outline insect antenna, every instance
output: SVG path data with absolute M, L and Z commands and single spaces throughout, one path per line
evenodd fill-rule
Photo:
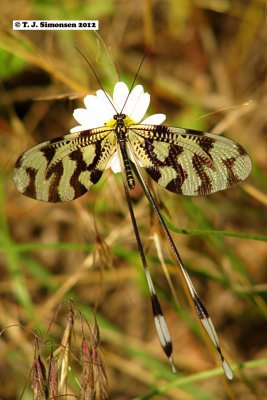
M 145 193 L 153 207 L 166 235 L 174 254 L 186 283 L 190 293 L 197 315 L 205 330 L 213 344 L 220 356 L 223 369 L 226 376 L 229 380 L 233 380 L 233 373 L 231 367 L 225 359 L 222 353 L 218 337 L 216 333 L 215 328 L 211 319 L 206 309 L 198 295 L 179 253 L 173 241 L 172 237 L 158 208 L 154 198 L 144 178 L 140 168 L 134 152 L 129 142 L 129 147 L 131 151 L 131 155 L 135 161 L 135 166 L 134 170 L 137 178 L 141 180 Z
M 146 50 L 143 56 L 139 66 L 135 75 L 131 86 L 128 94 L 126 98 L 122 108 L 120 112 L 121 115 L 122 113 L 124 108 L 128 100 L 130 94 L 133 88 L 135 83 L 140 70 L 147 55 L 151 47 L 150 45 Z
M 134 230 L 135 235 L 145 274 L 150 294 L 152 306 L 154 321 L 158 337 L 161 345 L 170 362 L 173 373 L 177 372 L 176 371 L 172 355 L 172 343 L 168 327 L 165 319 L 157 296 L 155 290 L 149 270 L 145 256 L 137 225 L 132 205 L 127 183 L 127 178 L 125 172 L 122 153 L 118 145 L 117 149 L 119 156 L 120 163 L 121 167 L 121 172 L 125 193 L 128 206 Z
M 118 114 L 118 112 L 115 107 L 113 103 L 110 99 L 103 87 L 103 86 L 100 81 L 93 67 L 90 62 L 89 62 L 87 58 L 79 48 L 75 46 L 75 48 L 80 54 L 84 59 L 89 66 L 93 73 L 98 83 L 105 95 L 109 102 L 112 106 L 115 111 L 116 114 Z

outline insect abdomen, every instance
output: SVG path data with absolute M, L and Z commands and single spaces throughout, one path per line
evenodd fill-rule
M 123 161 L 124 164 L 126 177 L 129 189 L 133 190 L 135 187 L 135 181 L 133 176 L 129 158 L 127 152 L 126 148 L 124 143 L 121 143 L 121 150 Z

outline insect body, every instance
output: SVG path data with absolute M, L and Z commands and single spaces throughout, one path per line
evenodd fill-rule
M 127 152 L 127 129 L 125 125 L 124 120 L 127 116 L 124 114 L 118 114 L 113 117 L 116 122 L 115 128 L 114 130 L 116 134 L 122 157 L 128 184 L 129 187 L 132 191 L 135 187 L 135 182 L 133 177 L 128 155 Z
M 121 171 L 127 200 L 142 261 L 150 293 L 156 329 L 162 346 L 171 363 L 173 371 L 175 371 L 172 355 L 172 345 L 170 335 L 153 284 L 143 250 L 132 207 L 128 189 L 134 189 L 135 184 L 130 161 L 135 163 L 137 172 L 150 201 L 166 234 L 190 292 L 200 321 L 220 355 L 225 374 L 230 380 L 234 377 L 229 365 L 223 357 L 216 332 L 210 317 L 195 289 L 147 184 L 143 176 L 142 169 L 145 169 L 151 178 L 164 188 L 172 192 L 189 196 L 198 196 L 210 194 L 230 187 L 246 179 L 251 170 L 251 160 L 242 146 L 232 140 L 212 134 L 194 130 L 147 123 L 136 123 L 132 115 L 141 116 L 135 110 L 138 98 L 141 103 L 147 103 L 147 95 L 136 86 L 130 94 L 125 84 L 119 83 L 125 99 L 117 100 L 120 104 L 115 106 L 107 95 L 98 92 L 95 100 L 88 96 L 87 101 L 92 107 L 93 122 L 102 120 L 102 126 L 88 129 L 84 127 L 62 137 L 56 138 L 38 145 L 24 152 L 16 162 L 13 179 L 18 190 L 25 195 L 42 201 L 57 202 L 74 200 L 88 191 L 90 187 L 99 181 L 105 169 L 119 161 L 116 171 Z M 108 117 L 103 121 L 102 115 L 96 106 L 102 96 L 106 100 L 104 104 Z M 127 99 L 133 108 L 132 114 L 127 115 L 125 103 Z M 77 115 L 81 121 L 88 111 L 82 109 Z M 114 115 L 114 109 L 121 109 L 121 112 Z M 159 121 L 160 114 L 153 116 Z M 118 97 L 114 90 L 114 98 Z M 134 92 L 137 97 L 132 96 Z

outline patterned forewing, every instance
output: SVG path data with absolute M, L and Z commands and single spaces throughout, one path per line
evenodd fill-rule
M 97 129 L 89 130 L 67 135 L 38 145 L 28 150 L 21 155 L 17 161 L 15 166 L 13 179 L 18 190 L 25 195 L 39 200 L 52 202 L 69 201 L 81 196 L 94 184 L 98 182 L 110 158 L 115 151 L 115 146 L 114 135 L 112 129 L 104 127 Z
M 240 145 L 230 139 L 204 132 L 193 130 L 163 126 L 143 125 L 130 126 L 129 133 L 129 137 L 130 145 L 139 161 L 153 179 L 160 185 L 172 192 L 193 196 L 210 194 L 220 190 L 223 190 L 240 182 L 247 178 L 251 170 L 251 161 L 248 155 Z

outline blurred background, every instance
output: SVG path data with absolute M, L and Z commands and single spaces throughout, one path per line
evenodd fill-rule
M 101 365 L 107 376 L 111 399 L 262 399 L 267 397 L 267 307 L 266 230 L 267 214 L 266 177 L 267 157 L 266 134 L 266 96 L 267 44 L 265 2 L 260 0 L 244 1 L 215 0 L 117 1 L 111 0 L 79 1 L 1 0 L 0 59 L 1 95 L 0 108 L 0 299 L 0 395 L 2 399 L 32 398 L 38 380 L 33 380 L 34 337 L 39 336 L 40 356 L 47 372 L 49 368 L 49 356 L 60 344 L 67 325 L 69 312 L 67 303 L 56 315 L 56 310 L 65 299 L 73 299 L 93 330 L 94 325 L 93 308 L 100 333 L 100 341 L 97 346 L 103 360 Z M 182 258 L 199 293 L 211 315 L 226 357 L 235 368 L 235 380 L 229 384 L 222 375 L 217 355 L 203 336 L 184 292 L 170 248 L 140 186 L 131 193 L 138 225 L 154 281 L 172 337 L 177 374 L 173 375 L 156 336 L 148 292 L 124 194 L 121 177 L 107 170 L 99 183 L 80 199 L 62 204 L 43 203 L 25 197 L 16 191 L 12 179 L 14 163 L 21 153 L 35 144 L 66 134 L 77 124 L 72 115 L 74 108 L 83 107 L 83 95 L 95 93 L 99 86 L 92 72 L 75 48 L 79 48 L 92 64 L 104 88 L 111 94 L 115 83 L 120 79 L 130 86 L 148 45 L 151 46 L 136 80 L 151 94 L 150 114 L 159 112 L 167 115 L 165 124 L 221 133 L 243 145 L 252 158 L 253 170 L 246 182 L 226 191 L 201 198 L 187 198 L 169 193 L 148 179 L 162 212 L 177 230 L 172 234 Z M 77 310 L 69 346 L 67 381 L 59 392 L 67 398 L 79 395 L 83 364 L 80 358 L 83 328 Z M 26 20 L 99 20 L 99 31 L 12 31 L 13 19 Z M 177 298 L 173 295 L 162 268 L 164 258 Z M 94 383 L 99 388 L 94 398 L 108 398 L 107 394 L 101 394 L 101 380 L 96 373 Z M 58 363 L 58 373 L 62 374 L 62 364 Z

